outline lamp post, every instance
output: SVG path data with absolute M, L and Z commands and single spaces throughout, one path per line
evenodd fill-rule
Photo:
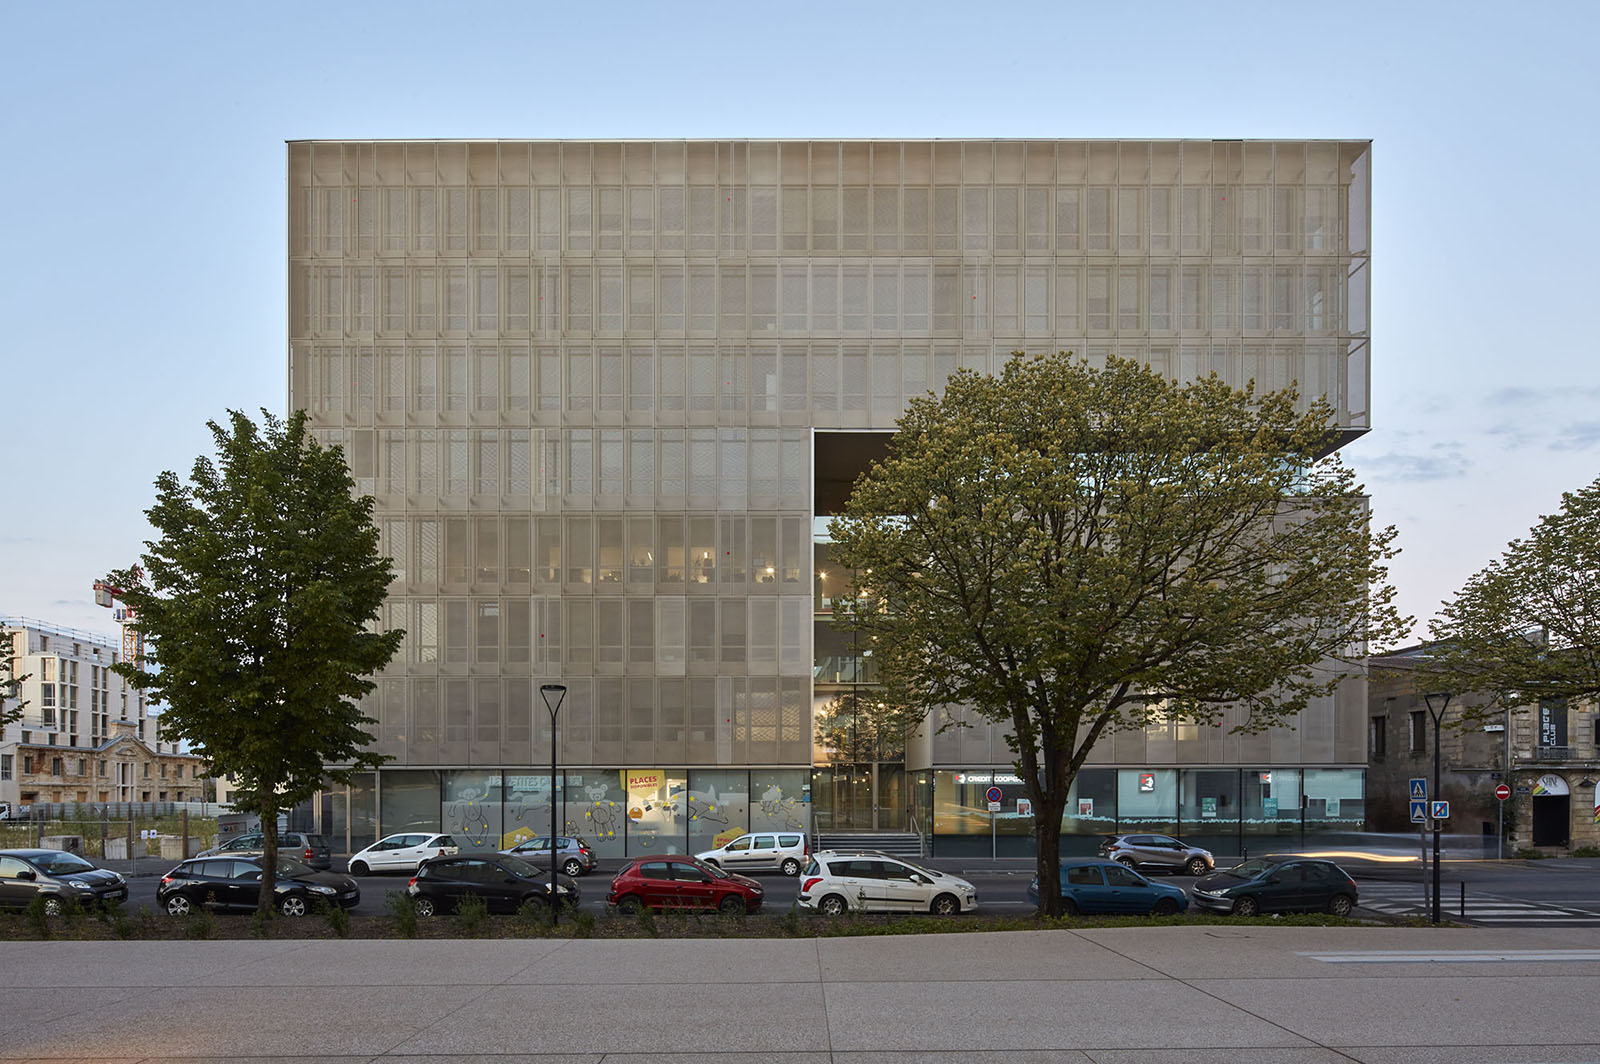
M 1432 801 L 1440 801 L 1441 771 L 1440 728 L 1442 718 L 1453 696 L 1447 692 L 1430 692 L 1423 696 L 1433 723 L 1434 749 L 1433 793 Z M 1440 822 L 1434 817 L 1433 822 L 1433 869 L 1431 923 L 1440 924 L 1441 916 L 1440 889 Z
M 559 909 L 557 888 L 558 884 L 556 775 L 557 763 L 557 717 L 568 688 L 562 684 L 542 684 L 539 690 L 550 719 L 551 743 L 551 824 L 549 844 L 550 864 L 550 884 L 549 899 L 552 924 L 558 923 Z

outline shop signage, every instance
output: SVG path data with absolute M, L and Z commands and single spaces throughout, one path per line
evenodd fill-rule
M 1031 800 L 1023 798 L 1017 799 L 1016 812 L 1019 817 L 1032 816 Z
M 625 770 L 625 789 L 630 792 L 637 791 L 657 791 L 663 786 L 665 777 L 663 770 Z
M 1269 797 L 1262 799 L 1263 809 L 1263 816 L 1268 819 L 1276 819 L 1278 815 L 1278 799 Z
M 1565 778 L 1558 774 L 1548 773 L 1541 776 L 1534 782 L 1532 792 L 1534 796 L 1562 796 L 1570 794 L 1570 788 Z
M 1094 800 L 1091 798 L 1079 798 L 1077 804 L 1079 817 L 1092 817 L 1094 814 Z
M 1215 818 L 1217 814 L 1217 799 L 1214 797 L 1201 797 L 1201 818 Z
M 1138 789 L 1140 793 L 1149 793 L 1155 791 L 1155 779 L 1153 773 L 1139 773 Z

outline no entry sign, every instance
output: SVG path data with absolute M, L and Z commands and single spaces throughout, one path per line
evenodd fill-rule
M 1494 793 L 1496 798 L 1501 801 L 1507 800 L 1511 795 L 1511 791 L 1510 787 L 1502 783 L 1496 787 Z

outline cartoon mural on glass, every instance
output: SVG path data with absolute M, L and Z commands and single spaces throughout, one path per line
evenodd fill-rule
M 456 839 L 459 847 L 464 850 L 494 849 L 501 834 L 501 796 L 502 782 L 500 773 L 468 770 L 443 772 L 442 830 Z
M 741 770 L 694 770 L 689 773 L 689 788 L 687 796 L 687 818 L 688 852 L 697 853 L 716 848 L 747 831 L 749 811 L 748 773 Z
M 752 803 L 749 813 L 749 830 L 810 830 L 810 804 L 808 800 L 809 773 L 803 770 L 751 771 L 750 776 L 751 795 L 760 795 L 759 801 Z
M 504 807 L 504 830 L 500 835 L 498 849 L 507 849 L 533 837 L 549 834 L 551 819 L 551 794 L 550 777 L 546 775 L 507 775 L 506 782 L 507 797 Z

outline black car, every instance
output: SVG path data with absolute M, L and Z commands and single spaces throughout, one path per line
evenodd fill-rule
M 448 855 L 425 860 L 408 884 L 407 893 L 414 901 L 418 915 L 427 916 L 457 908 L 463 898 L 478 897 L 490 912 L 515 913 L 527 902 L 547 907 L 550 896 L 550 872 L 517 857 L 491 852 Z M 580 897 L 576 881 L 566 875 L 556 875 L 556 890 L 562 907 L 577 907 Z
M 0 850 L 0 908 L 24 909 L 37 897 L 42 897 L 45 914 L 59 916 L 69 901 L 85 906 L 127 901 L 128 890 L 125 878 L 116 872 L 99 868 L 78 855 L 65 851 L 45 849 Z
M 1199 880 L 1193 888 L 1193 901 L 1198 908 L 1243 916 L 1274 911 L 1324 911 L 1340 916 L 1348 915 L 1360 897 L 1356 883 L 1342 868 L 1327 860 L 1275 855 L 1249 859 L 1231 868 L 1216 872 Z
M 257 909 L 263 871 L 261 857 L 209 857 L 186 860 L 163 877 L 156 891 L 157 904 L 172 916 L 186 916 L 199 907 L 207 907 L 217 911 L 253 911 Z M 319 901 L 351 909 L 359 903 L 360 891 L 354 879 L 342 874 L 318 871 L 292 858 L 280 858 L 274 890 L 276 909 L 286 917 L 304 917 Z
M 319 834 L 294 831 L 279 832 L 278 856 L 294 859 L 320 872 L 331 868 L 331 850 L 326 837 Z M 259 856 L 264 853 L 265 837 L 261 832 L 252 832 L 232 838 L 197 855 L 201 857 L 224 856 Z

